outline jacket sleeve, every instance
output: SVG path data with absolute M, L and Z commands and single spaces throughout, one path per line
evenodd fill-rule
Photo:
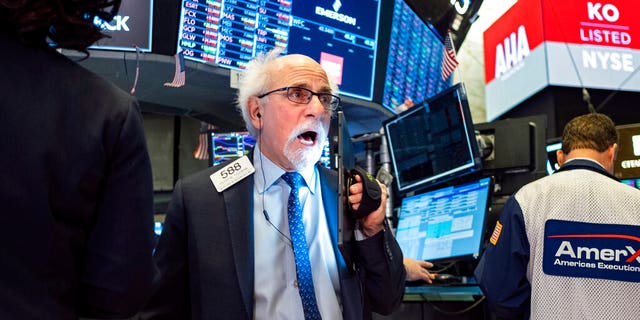
M 152 296 L 140 315 L 140 319 L 186 319 L 190 318 L 188 262 L 187 257 L 187 232 L 183 202 L 182 184 L 179 180 L 174 189 L 173 195 L 154 257 L 159 272 L 154 280 L 154 288 Z
M 531 286 L 526 276 L 529 257 L 530 248 L 526 233 L 522 211 L 514 196 L 506 202 L 490 241 L 474 273 L 487 300 L 489 307 L 498 317 L 507 319 L 516 318 L 520 319 L 527 318 L 530 312 L 530 306 Z
M 81 298 L 80 315 L 89 317 L 110 318 L 127 318 L 138 312 L 150 295 L 154 269 L 152 255 L 154 237 L 153 230 L 153 193 L 151 167 L 144 134 L 141 115 L 134 100 L 130 100 L 128 109 L 121 113 L 120 119 L 110 119 L 104 129 L 103 137 L 107 151 L 107 172 L 98 205 L 95 225 L 88 235 L 82 279 L 83 284 Z
M 360 273 L 363 278 L 363 289 L 365 297 L 365 308 L 370 307 L 372 311 L 383 315 L 387 315 L 396 310 L 401 304 L 404 294 L 406 271 L 403 264 L 403 256 L 400 248 L 394 237 L 389 230 L 391 230 L 385 220 L 385 229 L 374 236 L 361 241 L 356 241 L 357 249 L 360 261 L 359 262 Z

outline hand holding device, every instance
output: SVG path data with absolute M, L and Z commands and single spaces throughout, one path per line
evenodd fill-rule
M 359 202 L 354 205 L 350 204 L 349 207 L 350 211 L 355 219 L 360 219 L 365 217 L 380 207 L 382 199 L 382 194 L 380 185 L 374 177 L 363 169 L 359 167 L 356 167 L 350 170 L 345 171 L 348 188 L 347 189 L 347 197 L 349 198 L 351 194 L 351 186 L 357 183 L 362 182 L 362 187 L 361 198 Z M 359 181 L 355 179 L 356 175 L 360 177 Z

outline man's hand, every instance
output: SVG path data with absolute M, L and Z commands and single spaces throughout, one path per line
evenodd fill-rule
M 404 257 L 403 261 L 407 274 L 406 280 L 411 281 L 422 280 L 428 283 L 432 283 L 432 281 L 436 276 L 429 273 L 428 269 L 433 267 L 433 264 L 430 262 Z
M 384 229 L 385 212 L 387 195 L 387 190 L 385 185 L 378 182 L 381 190 L 381 204 L 376 210 L 359 220 L 362 231 L 366 237 L 370 237 Z M 357 182 L 349 187 L 349 197 L 348 199 L 349 203 L 354 210 L 357 210 L 362 199 L 363 187 L 362 178 L 358 175 L 354 175 Z

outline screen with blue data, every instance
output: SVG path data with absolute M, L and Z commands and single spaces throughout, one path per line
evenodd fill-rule
M 380 0 L 343 1 L 323 0 L 182 0 L 178 46 L 178 50 L 184 53 L 185 59 L 214 64 L 221 67 L 240 70 L 258 53 L 277 47 L 283 48 L 285 52 L 305 54 L 319 62 L 339 86 L 341 94 L 368 100 L 372 99 L 379 24 Z
M 560 142 L 553 142 L 555 143 L 550 143 L 546 145 L 547 159 L 546 165 L 546 169 L 548 174 L 549 175 L 553 174 L 559 167 L 556 151 L 561 149 L 562 147 L 562 143 Z
M 246 132 L 215 133 L 211 131 L 210 135 L 210 165 L 214 166 L 219 164 L 224 161 L 238 158 L 248 154 L 255 144 L 255 138 L 254 138 Z
M 490 199 L 492 183 L 491 178 L 487 177 L 450 186 L 403 198 L 398 217 L 398 223 L 396 237 L 404 256 L 420 260 L 431 261 L 461 259 L 465 257 L 479 257 L 482 246 L 486 214 Z
M 381 104 L 392 110 L 407 99 L 411 99 L 415 103 L 421 102 L 449 87 L 452 77 L 443 82 L 441 75 L 441 68 L 444 49 L 443 41 L 433 26 L 425 22 L 402 0 L 396 0 L 394 6 L 384 84 Z

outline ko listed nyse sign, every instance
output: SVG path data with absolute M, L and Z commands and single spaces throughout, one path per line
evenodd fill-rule
M 640 61 L 640 43 L 636 40 L 640 35 L 640 20 L 635 19 L 635 2 L 620 0 L 592 1 L 586 0 L 565 1 L 543 0 L 522 0 L 515 4 L 485 32 L 485 75 L 487 106 L 487 120 L 492 120 L 548 85 L 630 91 L 640 91 L 640 74 L 634 73 Z

